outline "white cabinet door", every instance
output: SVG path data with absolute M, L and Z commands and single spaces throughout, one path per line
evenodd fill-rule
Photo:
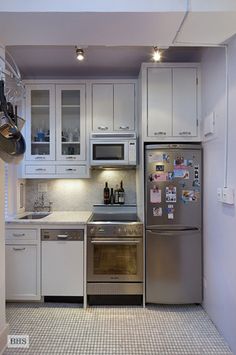
M 57 145 L 56 143 L 57 150 L 56 159 L 62 161 L 68 161 L 85 160 L 85 139 L 86 141 L 85 132 L 85 85 L 56 85 L 56 137 Z
M 135 84 L 123 83 L 125 84 L 114 84 L 114 130 L 121 131 L 129 131 L 134 130 L 135 126 Z
M 102 132 L 113 131 L 113 84 L 92 84 L 92 127 L 93 131 Z
M 38 275 L 37 245 L 26 245 L 22 244 L 18 245 L 16 244 L 14 245 L 6 245 L 6 299 L 13 300 L 29 300 L 40 299 L 40 295 Z
M 27 143 L 26 156 L 26 160 L 33 161 L 44 161 L 48 160 L 52 161 L 55 160 L 55 86 L 46 84 L 34 84 L 26 86 L 26 139 Z
M 147 87 L 147 132 L 149 137 L 164 137 L 172 135 L 172 72 L 171 68 L 148 68 Z
M 173 135 L 175 136 L 186 137 L 197 136 L 197 68 L 173 68 Z
M 42 241 L 42 295 L 47 296 L 83 296 L 83 241 Z

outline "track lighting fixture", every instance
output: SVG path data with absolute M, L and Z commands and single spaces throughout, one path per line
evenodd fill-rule
M 157 62 L 161 60 L 161 51 L 157 48 L 159 47 L 154 46 L 153 49 L 153 59 L 156 63 Z
M 76 57 L 79 61 L 83 61 L 84 59 L 84 50 L 82 48 L 76 47 Z

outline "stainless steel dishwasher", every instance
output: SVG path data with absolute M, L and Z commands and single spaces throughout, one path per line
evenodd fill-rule
M 41 231 L 42 249 L 42 296 L 83 296 L 83 252 L 84 230 L 80 229 L 65 229 L 61 230 L 57 229 L 47 229 Z

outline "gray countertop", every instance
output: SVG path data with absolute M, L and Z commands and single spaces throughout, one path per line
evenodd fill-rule
M 49 215 L 43 218 L 39 219 L 18 219 L 26 214 L 30 214 L 32 212 L 28 212 L 22 213 L 14 217 L 8 217 L 6 220 L 6 225 L 8 225 L 14 223 L 25 225 L 37 225 L 44 224 L 42 225 L 49 224 L 86 224 L 92 213 L 91 211 L 57 211 L 53 212 Z

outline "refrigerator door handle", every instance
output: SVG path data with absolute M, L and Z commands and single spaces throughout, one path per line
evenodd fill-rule
M 187 229 L 181 230 L 150 230 L 146 230 L 148 233 L 149 234 L 161 236 L 172 236 L 181 234 L 187 232 L 191 234 L 192 233 L 198 232 L 200 231 L 196 228 L 197 229 L 185 230 Z
M 197 227 L 183 226 L 180 227 L 176 226 L 175 227 L 169 226 L 162 227 L 150 226 L 146 226 L 146 230 L 159 231 L 157 232 L 167 231 L 169 232 L 174 231 L 198 231 L 201 230 Z

